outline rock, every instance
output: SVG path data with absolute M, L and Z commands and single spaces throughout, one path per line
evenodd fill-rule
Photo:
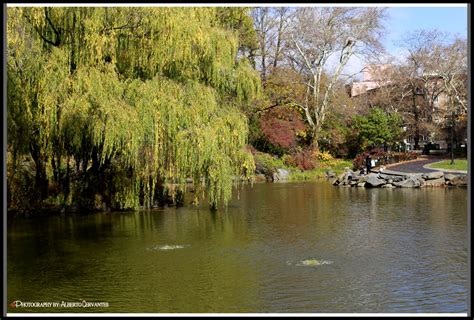
M 445 180 L 449 181 L 456 178 L 457 176 L 458 175 L 450 174 L 449 173 L 444 175 Z
M 445 181 L 444 177 L 440 177 L 442 178 L 426 180 L 424 186 L 429 186 L 434 187 L 445 186 Z
M 355 172 L 352 174 L 352 176 L 351 180 L 354 181 L 359 181 L 359 180 L 361 177 L 361 175 Z
M 393 182 L 400 182 L 404 180 L 406 178 L 402 176 L 393 176 L 392 178 Z
M 358 178 L 358 182 L 360 183 L 364 183 L 365 185 L 365 181 L 366 183 L 368 177 L 365 175 L 360 176 Z
M 437 171 L 428 173 L 422 175 L 422 178 L 426 180 L 433 180 L 443 178 L 444 180 L 444 173 L 441 171 Z
M 274 181 L 285 181 L 289 179 L 289 171 L 284 169 L 277 169 L 277 172 L 274 173 L 273 176 Z
M 392 181 L 399 182 L 401 181 L 405 179 L 403 178 L 405 177 L 396 175 L 382 174 L 377 175 L 381 178 L 382 178 L 388 182 L 390 183 L 392 183 L 388 181 Z
M 376 174 L 370 173 L 367 177 L 366 186 L 373 187 L 378 187 L 385 184 L 386 183 L 384 179 L 380 179 Z
M 359 182 L 357 185 L 357 187 L 365 187 L 366 182 Z
M 387 180 L 391 179 L 391 176 L 389 175 L 379 173 L 378 176 L 380 178 L 389 181 Z
M 345 177 L 345 173 L 341 173 L 337 178 L 338 181 L 341 182 L 343 181 Z
M 353 178 L 352 174 L 348 173 L 349 174 L 346 174 L 343 181 L 342 182 L 343 185 L 349 185 L 352 180 L 352 176 Z
M 336 175 L 334 171 L 326 171 L 326 177 L 329 178 L 334 178 Z
M 448 185 L 455 186 L 467 186 L 467 175 L 460 175 L 448 181 Z
M 263 174 L 257 174 L 255 175 L 255 179 L 256 181 L 260 181 L 262 182 L 266 181 L 266 176 Z
M 335 180 L 333 180 L 332 184 L 335 185 L 344 185 L 348 183 L 349 181 L 349 180 L 346 173 L 340 173 Z
M 386 184 L 381 186 L 381 188 L 395 188 L 395 186 L 393 184 L 389 183 Z
M 258 174 L 265 174 L 267 170 L 266 169 L 261 163 L 256 162 L 255 165 L 255 172 Z
M 425 182 L 421 179 L 421 175 L 411 175 L 406 178 L 408 179 L 398 182 L 394 182 L 393 185 L 397 186 L 395 187 L 412 188 L 416 188 L 421 187 L 424 183 Z

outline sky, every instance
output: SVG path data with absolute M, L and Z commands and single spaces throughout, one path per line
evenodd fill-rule
M 395 42 L 399 40 L 401 36 L 408 32 L 421 29 L 430 30 L 434 29 L 467 38 L 468 21 L 467 16 L 467 5 L 464 7 L 392 7 L 388 8 L 388 17 L 385 24 L 386 28 L 386 32 L 383 44 L 390 55 L 400 56 L 401 51 L 397 46 Z M 352 74 L 362 69 L 364 62 L 353 56 L 344 70 L 346 74 Z
M 398 40 L 404 33 L 419 29 L 435 29 L 453 34 L 458 34 L 463 37 L 467 38 L 467 7 L 393 7 L 388 9 L 388 18 L 386 23 L 387 33 L 384 43 L 388 51 L 394 54 L 396 53 L 396 47 L 392 41 Z

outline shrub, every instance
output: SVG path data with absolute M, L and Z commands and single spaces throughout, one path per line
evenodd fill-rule
M 281 151 L 288 151 L 296 146 L 298 136 L 302 134 L 306 128 L 300 114 L 296 110 L 285 107 L 278 107 L 266 112 L 262 117 L 260 123 L 261 130 L 267 141 L 277 148 L 284 149 Z
M 256 166 L 256 171 L 262 173 L 268 174 L 276 171 L 276 169 L 281 168 L 286 168 L 286 166 L 282 159 L 281 159 L 277 157 L 266 153 L 260 152 L 259 153 L 258 151 L 254 153 L 254 159 Z
M 298 150 L 288 157 L 285 158 L 286 162 L 287 165 L 297 167 L 303 170 L 310 170 L 315 168 L 316 167 L 314 159 L 312 154 L 311 151 L 307 150 Z
M 326 151 L 320 152 L 322 151 L 318 152 L 317 152 L 315 156 L 318 161 L 322 163 L 329 163 L 333 161 L 334 161 L 334 157 L 328 152 Z

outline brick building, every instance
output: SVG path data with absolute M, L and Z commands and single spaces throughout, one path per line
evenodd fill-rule
M 395 67 L 390 64 L 372 64 L 364 67 L 362 80 L 353 82 L 347 86 L 347 92 L 351 98 L 357 99 L 358 103 L 369 107 L 389 105 L 393 99 L 398 100 L 391 105 L 404 106 L 417 115 L 418 120 L 406 121 L 404 129 L 407 133 L 404 142 L 406 150 L 414 150 L 417 143 L 419 147 L 418 150 L 423 150 L 428 143 L 430 148 L 440 149 L 432 152 L 444 153 L 450 148 L 452 115 L 450 110 L 448 96 L 442 91 L 443 79 L 437 75 L 424 75 L 424 81 L 411 79 L 410 83 L 413 90 L 407 94 L 402 94 L 396 90 L 404 85 L 396 82 L 392 76 Z M 454 141 L 456 147 L 467 146 L 467 127 L 458 125 L 455 129 Z M 462 111 L 455 116 L 459 118 L 464 116 Z M 430 124 L 420 128 L 420 122 Z M 413 132 L 418 131 L 418 136 Z

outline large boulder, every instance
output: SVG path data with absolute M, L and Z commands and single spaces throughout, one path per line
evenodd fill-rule
M 386 182 L 384 179 L 380 179 L 376 174 L 370 173 L 367 177 L 367 182 L 366 180 L 365 186 L 372 187 L 379 187 L 387 183 Z
M 404 180 L 406 178 L 402 176 L 393 176 L 392 181 L 395 182 L 400 182 Z
M 432 179 L 426 180 L 424 186 L 428 186 L 435 187 L 445 186 L 445 181 L 444 177 L 443 177 L 436 179 Z
M 356 172 L 355 172 L 351 174 L 351 176 L 350 180 L 353 181 L 359 181 L 359 180 L 361 177 L 361 175 Z
M 382 178 L 388 182 L 391 183 L 395 181 L 395 182 L 399 182 L 403 180 L 404 180 L 404 178 L 403 176 L 388 174 L 379 174 L 379 177 Z
M 379 172 L 378 177 L 387 181 L 390 179 L 392 179 L 392 176 L 390 175 L 380 173 Z
M 289 171 L 284 169 L 280 169 L 280 167 L 273 175 L 274 182 L 275 181 L 285 181 L 289 179 Z
M 453 174 L 448 173 L 444 175 L 445 180 L 449 181 L 456 178 L 458 176 Z
M 397 186 L 395 187 L 410 188 L 416 188 L 421 187 L 424 183 L 423 178 L 422 180 L 421 175 L 409 175 L 405 180 L 398 182 L 393 182 L 393 185 Z
M 341 173 L 333 180 L 332 184 L 335 185 L 344 185 L 348 182 L 347 173 Z
M 448 185 L 454 186 L 458 186 L 462 187 L 467 186 L 468 181 L 467 179 L 467 175 L 459 175 L 452 179 L 447 182 Z
M 444 180 L 444 173 L 441 171 L 436 171 L 428 173 L 422 175 L 422 178 L 426 180 L 433 180 L 443 178 Z
M 336 179 L 340 182 L 342 182 L 344 179 L 346 174 L 344 173 L 342 173 L 338 175 Z
M 389 183 L 386 184 L 381 186 L 383 188 L 395 188 L 395 186 L 393 184 Z

